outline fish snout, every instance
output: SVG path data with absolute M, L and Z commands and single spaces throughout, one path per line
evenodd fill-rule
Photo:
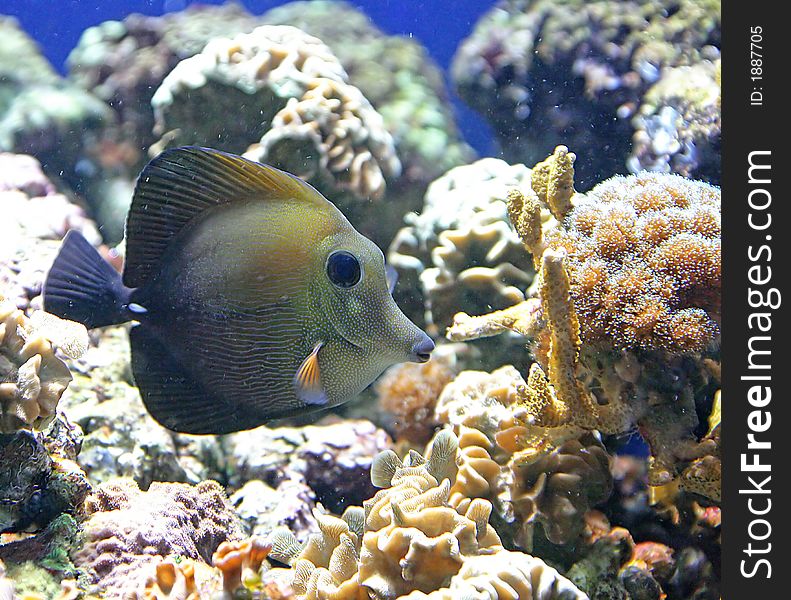
M 421 332 L 421 336 L 413 346 L 410 355 L 410 361 L 414 362 L 425 363 L 430 359 L 430 353 L 434 350 L 435 345 L 431 338 L 423 332 Z

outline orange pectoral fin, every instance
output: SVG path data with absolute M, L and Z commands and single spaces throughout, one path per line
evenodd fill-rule
M 318 358 L 318 352 L 323 346 L 323 342 L 319 341 L 314 347 L 312 351 L 301 364 L 297 370 L 294 377 L 294 383 L 296 395 L 298 399 L 307 404 L 317 406 L 322 406 L 328 404 L 328 399 L 321 383 L 321 376 Z

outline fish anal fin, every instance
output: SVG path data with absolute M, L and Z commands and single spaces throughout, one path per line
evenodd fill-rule
M 310 353 L 300 365 L 295 374 L 294 379 L 295 391 L 298 399 L 309 405 L 322 406 L 328 404 L 328 399 L 321 383 L 321 374 L 318 359 L 318 354 L 323 345 L 323 342 L 318 342 Z
M 194 434 L 224 434 L 257 426 L 260 422 L 248 423 L 242 418 L 234 407 L 208 393 L 182 366 L 156 335 L 145 326 L 134 326 L 130 332 L 133 375 L 147 409 L 156 421 L 168 429 L 181 433 Z

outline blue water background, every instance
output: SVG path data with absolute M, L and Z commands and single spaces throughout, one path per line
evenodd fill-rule
M 18 18 L 22 26 L 40 45 L 45 55 L 60 72 L 65 73 L 65 62 L 69 53 L 76 45 L 82 32 L 87 28 L 108 20 L 121 20 L 132 12 L 153 16 L 184 9 L 191 4 L 223 4 L 225 0 L 204 0 L 200 2 L 179 0 L 0 0 L 0 13 L 13 15 Z M 447 74 L 454 53 L 460 42 L 469 35 L 480 16 L 494 4 L 494 0 L 357 0 L 349 3 L 366 13 L 380 29 L 388 33 L 415 37 Z M 464 106 L 457 98 L 453 97 L 458 122 L 466 140 L 483 156 L 492 155 L 494 150 L 491 134 L 481 117 Z M 288 3 L 283 1 L 248 0 L 240 2 L 252 14 L 260 14 L 270 9 Z

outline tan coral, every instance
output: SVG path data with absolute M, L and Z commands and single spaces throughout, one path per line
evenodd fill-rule
M 386 413 L 393 416 L 393 428 L 398 440 L 423 445 L 428 441 L 438 423 L 434 411 L 439 396 L 446 384 L 450 382 L 455 374 L 451 359 L 456 355 L 438 349 L 432 356 L 432 360 L 423 364 L 403 363 L 390 368 L 378 381 L 375 388 L 380 407 Z
M 385 176 L 396 176 L 401 169 L 392 146 L 392 140 L 384 127 L 381 117 L 357 88 L 346 83 L 324 78 L 318 78 L 309 82 L 301 98 L 291 98 L 283 109 L 278 112 L 272 120 L 272 127 L 246 156 L 260 162 L 271 161 L 269 157 L 280 156 L 279 144 L 293 148 L 296 139 L 313 146 L 318 157 L 317 172 L 331 175 L 339 189 L 349 191 L 360 197 L 381 198 L 386 188 Z M 298 173 L 304 177 L 310 173 Z
M 260 580 L 259 572 L 273 546 L 261 538 L 254 537 L 240 541 L 227 541 L 220 544 L 212 558 L 212 564 L 222 572 L 223 588 L 227 594 L 232 594 L 236 589 L 254 587 Z
M 540 202 L 549 208 L 552 214 L 558 221 L 562 221 L 572 208 L 571 199 L 575 192 L 574 187 L 574 170 L 573 165 L 576 159 L 576 155 L 569 152 L 567 147 L 559 146 L 554 149 L 553 155 L 538 164 L 532 169 L 531 186 Z
M 9 432 L 22 428 L 43 428 L 54 416 L 58 402 L 72 378 L 67 365 L 56 355 L 52 340 L 56 339 L 72 354 L 80 354 L 87 346 L 87 333 L 81 325 L 62 321 L 51 315 L 43 315 L 29 319 L 11 303 L 0 297 L 0 432 Z
M 530 170 L 521 164 L 511 165 L 499 159 L 485 158 L 468 165 L 453 168 L 430 184 L 425 194 L 423 209 L 418 213 L 409 213 L 404 219 L 406 226 L 397 233 L 388 252 L 388 260 L 399 272 L 401 280 L 422 289 L 426 321 L 431 334 L 440 334 L 450 323 L 454 313 L 461 310 L 471 313 L 482 312 L 488 307 L 505 308 L 524 299 L 524 291 L 532 281 L 534 273 L 530 257 L 524 254 L 519 237 L 509 223 L 505 196 L 509 189 L 515 188 L 528 193 L 530 189 Z M 540 215 L 541 220 L 550 218 L 547 210 Z
M 361 508 L 349 509 L 342 519 L 327 517 L 321 534 L 313 537 L 302 547 L 289 532 L 279 532 L 273 540 L 273 556 L 292 565 L 294 574 L 293 586 L 299 598 L 345 600 L 412 598 L 456 598 L 457 589 L 479 594 L 484 590 L 490 591 L 488 598 L 548 599 L 565 597 L 581 599 L 587 598 L 567 580 L 537 558 L 503 549 L 498 536 L 489 523 L 492 507 L 489 501 L 477 497 L 454 510 L 449 504 L 451 481 L 458 483 L 457 474 L 464 471 L 464 458 L 459 458 L 459 440 L 447 429 L 436 435 L 425 457 L 413 451 L 402 461 L 391 451 L 380 454 L 372 465 L 372 481 L 383 488 Z M 486 440 L 466 432 L 473 437 L 464 442 L 466 449 Z M 361 538 L 354 530 L 354 522 L 364 527 Z M 357 519 L 364 516 L 364 524 Z
M 558 218 L 554 226 L 538 231 L 536 203 L 519 190 L 509 194 L 510 215 L 527 249 L 538 250 L 540 311 L 530 312 L 519 306 L 511 310 L 529 315 L 521 326 L 534 335 L 533 353 L 539 364 L 532 367 L 527 385 L 516 383 L 524 414 L 514 414 L 513 427 L 499 431 L 498 443 L 526 465 L 586 429 L 615 434 L 638 428 L 651 448 L 649 484 L 665 485 L 681 475 L 688 489 L 718 499 L 719 463 L 714 439 L 696 440 L 693 433 L 698 424 L 697 409 L 718 382 L 721 259 L 720 254 L 720 201 L 718 188 L 676 176 L 645 173 L 630 177 L 614 177 L 585 194 L 573 193 L 573 155 L 560 146 L 553 156 L 534 170 L 532 181 L 535 195 Z M 479 317 L 460 315 L 448 334 L 454 339 L 467 339 L 514 329 L 515 320 L 503 310 Z
M 152 99 L 158 131 L 163 137 L 161 144 L 204 143 L 209 139 L 218 140 L 223 148 L 242 153 L 247 150 L 247 158 L 276 165 L 304 178 L 350 192 L 359 198 L 378 198 L 383 195 L 387 177 L 397 177 L 401 168 L 392 139 L 381 117 L 359 89 L 350 84 L 346 72 L 328 47 L 316 38 L 290 26 L 263 26 L 232 39 L 218 38 L 211 41 L 202 52 L 179 63 L 164 80 Z M 208 119 L 191 104 L 201 100 L 214 106 L 220 113 L 217 119 Z M 237 120 L 245 126 L 236 126 L 225 117 L 228 111 L 245 113 L 246 117 Z

